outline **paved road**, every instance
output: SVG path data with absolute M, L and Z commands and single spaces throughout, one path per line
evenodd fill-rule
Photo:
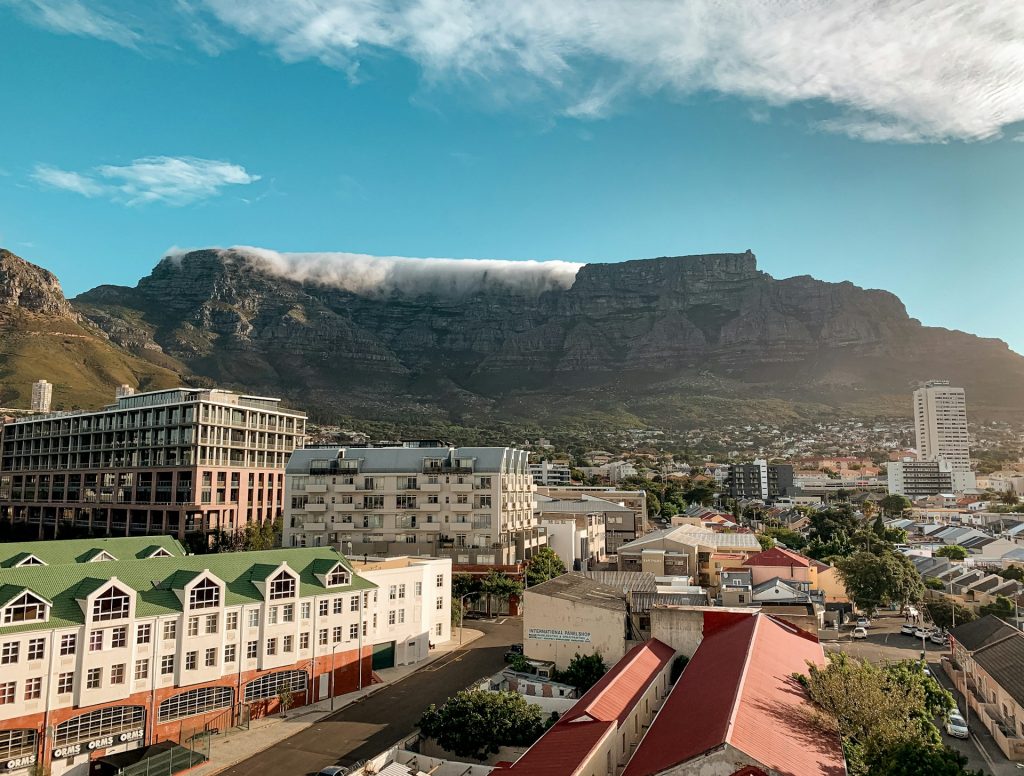
M 315 774 L 319 769 L 332 764 L 349 765 L 377 754 L 412 733 L 423 711 L 432 703 L 440 703 L 453 694 L 479 679 L 497 672 L 504 664 L 503 656 L 508 644 L 522 641 L 522 622 L 520 618 L 506 618 L 493 623 L 485 621 L 467 624 L 486 633 L 465 649 L 452 652 L 394 684 L 348 707 L 274 746 L 222 772 L 226 776 L 251 776 L 255 774 L 297 776 L 301 774 Z

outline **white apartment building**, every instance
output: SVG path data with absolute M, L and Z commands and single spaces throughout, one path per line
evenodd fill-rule
M 569 465 L 544 461 L 529 464 L 529 471 L 535 484 L 539 486 L 567 486 L 571 484 L 571 471 Z
M 35 412 L 40 412 L 45 413 L 50 411 L 52 400 L 52 395 L 53 385 L 44 379 L 36 381 L 32 384 L 32 388 L 30 409 Z
M 452 447 L 434 442 L 410 442 L 400 447 L 330 447 L 295 450 L 286 469 L 284 541 L 285 546 L 334 546 L 350 557 L 417 555 L 451 558 L 456 566 L 510 566 L 529 559 L 546 542 L 534 516 L 534 485 L 528 470 L 527 451 L 498 447 Z
M 950 465 L 953 489 L 958 492 L 975 487 L 975 479 L 971 467 L 965 392 L 963 388 L 950 386 L 948 381 L 934 380 L 926 383 L 913 393 L 915 438 L 920 461 L 945 461 Z
M 330 547 L 185 556 L 179 543 L 162 537 L 145 548 L 138 538 L 38 543 L 0 550 L 0 760 L 11 771 L 26 773 L 39 763 L 55 776 L 88 776 L 92 760 L 169 739 L 184 743 L 198 734 L 230 728 L 241 720 L 277 711 L 282 692 L 290 693 L 293 707 L 354 691 L 372 680 L 372 670 L 422 659 L 430 645 L 450 638 L 450 563 L 417 560 L 370 572 L 387 584 L 385 588 L 354 572 L 350 563 Z
M 922 497 L 936 495 L 942 493 L 950 493 L 954 490 L 952 466 L 946 461 L 941 459 L 934 461 L 914 461 L 910 460 L 889 462 L 887 469 L 887 486 L 889 494 L 906 496 L 912 500 Z
M 623 512 L 632 518 L 632 512 L 626 507 L 592 498 L 576 500 L 561 500 L 536 494 L 538 523 L 546 530 L 549 546 L 565 564 L 568 570 L 583 571 L 591 570 L 606 560 L 606 514 Z

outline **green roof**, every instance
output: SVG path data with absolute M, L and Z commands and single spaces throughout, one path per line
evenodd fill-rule
M 120 561 L 132 559 L 146 559 L 159 548 L 167 550 L 172 556 L 183 557 L 188 553 L 178 540 L 170 536 L 144 536 L 136 537 L 97 538 L 0 543 L 0 568 L 10 568 L 30 555 L 34 555 L 49 566 L 74 564 L 86 561 L 100 551 L 105 550 Z
M 353 568 L 340 553 L 329 547 L 289 548 L 263 551 L 226 553 L 138 560 L 122 560 L 72 565 L 34 566 L 18 568 L 0 568 L 0 590 L 6 591 L 7 586 L 24 588 L 52 602 L 49 621 L 44 623 L 26 623 L 0 628 L 0 634 L 83 625 L 84 613 L 78 601 L 112 578 L 138 592 L 136 599 L 136 616 L 141 618 L 182 612 L 182 605 L 175 591 L 205 569 L 225 583 L 225 606 L 263 602 L 265 598 L 256 585 L 284 562 L 300 576 L 300 596 L 327 595 L 376 588 L 375 584 L 353 573 L 349 585 L 327 588 L 316 575 L 325 567 L 332 567 L 340 561 L 351 573 Z

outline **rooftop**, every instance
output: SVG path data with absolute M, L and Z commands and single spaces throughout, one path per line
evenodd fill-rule
M 583 603 L 614 611 L 626 611 L 625 595 L 622 588 L 604 584 L 577 572 L 570 572 L 527 589 L 526 595 L 540 595 Z
M 979 619 L 957 626 L 949 631 L 952 639 L 969 651 L 973 652 L 995 643 L 1018 633 L 1016 629 L 994 615 L 987 615 Z
M 814 565 L 812 560 L 792 551 L 773 546 L 771 549 L 758 553 L 747 558 L 744 562 L 744 566 L 777 566 L 810 568 Z
M 179 558 L 187 555 L 186 550 L 177 539 L 165 535 L 159 536 L 100 538 L 54 540 L 0 543 L 0 568 L 12 568 L 33 556 L 47 566 L 66 565 L 86 562 L 99 551 L 105 551 L 118 560 L 147 559 L 157 553 L 162 555 L 166 553 Z

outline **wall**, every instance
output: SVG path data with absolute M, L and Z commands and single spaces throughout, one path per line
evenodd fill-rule
M 818 588 L 824 592 L 826 603 L 849 603 L 849 598 L 845 586 L 839 578 L 834 567 L 824 570 L 818 572 Z
M 576 653 L 586 654 L 600 651 L 607 665 L 611 665 L 623 657 L 627 649 L 625 637 L 625 610 L 610 610 L 581 601 L 573 601 L 534 593 L 529 589 L 525 592 L 524 629 L 524 647 L 527 658 L 553 661 L 559 669 L 564 669 Z M 569 641 L 529 637 L 531 629 L 578 632 L 585 635 L 582 641 Z
M 659 776 L 731 776 L 747 766 L 762 768 L 767 772 L 773 773 L 756 761 L 730 745 L 726 744 L 701 756 L 659 772 Z

